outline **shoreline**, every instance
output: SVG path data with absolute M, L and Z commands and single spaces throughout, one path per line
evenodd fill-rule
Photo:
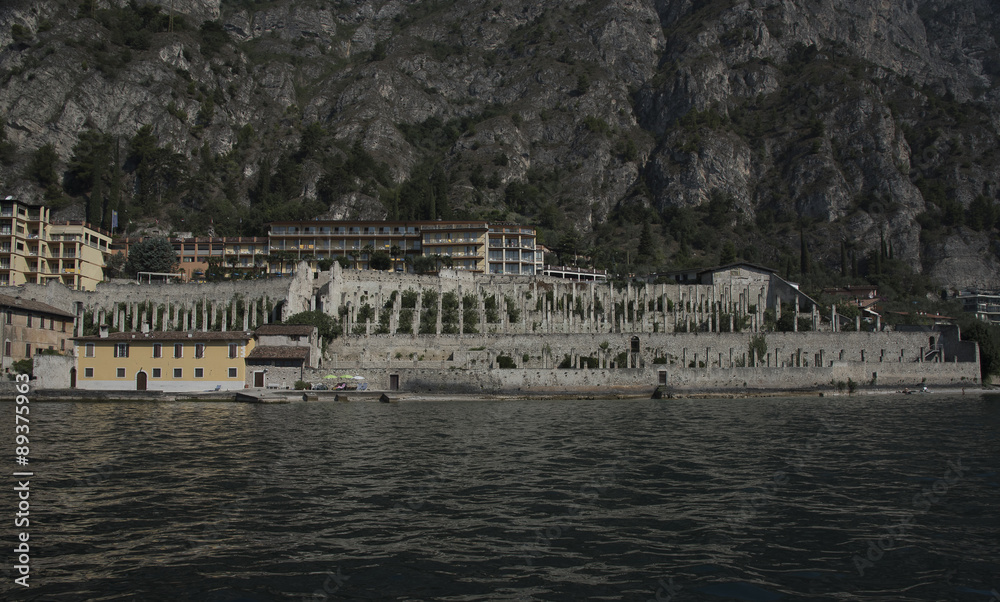
M 654 389 L 642 392 L 637 391 L 597 393 L 593 391 L 527 392 L 485 392 L 481 393 L 461 392 L 393 391 L 370 390 L 362 392 L 256 389 L 245 389 L 229 391 L 182 392 L 144 391 L 103 391 L 71 389 L 44 389 L 33 391 L 33 401 L 72 402 L 226 402 L 270 404 L 279 403 L 352 402 L 382 402 L 387 403 L 433 401 L 528 401 L 637 400 L 642 399 L 666 402 L 695 399 L 741 399 L 787 397 L 864 397 L 901 395 L 975 395 L 1000 391 L 1000 387 L 978 385 L 974 387 L 945 387 L 923 390 L 901 390 L 893 388 L 860 389 L 853 392 L 815 389 L 733 390 L 679 390 L 664 392 L 661 398 L 653 398 Z

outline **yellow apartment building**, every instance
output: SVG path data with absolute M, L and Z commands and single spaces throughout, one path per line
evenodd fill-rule
M 253 351 L 255 344 L 252 332 L 242 331 L 216 332 L 184 331 L 145 332 L 144 333 L 124 332 L 87 336 L 75 338 L 77 357 L 76 387 L 80 389 L 99 390 L 155 390 L 171 392 L 183 392 L 243 389 L 246 378 L 245 358 Z
M 0 203 L 0 286 L 15 286 L 27 283 L 45 284 L 53 279 L 73 289 L 94 290 L 99 282 L 103 281 L 105 258 L 111 243 L 111 236 L 80 221 L 51 222 L 48 207 L 25 204 L 9 196 Z

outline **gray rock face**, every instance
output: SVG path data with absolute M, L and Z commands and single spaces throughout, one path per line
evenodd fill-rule
M 43 190 L 23 174 L 33 151 L 52 144 L 65 170 L 82 130 L 93 129 L 127 141 L 146 125 L 195 172 L 204 149 L 219 158 L 212 192 L 246 208 L 263 165 L 272 167 L 298 147 L 305 126 L 318 122 L 330 136 L 333 156 L 358 142 L 373 159 L 386 165 L 389 182 L 364 184 L 329 201 L 326 216 L 386 216 L 390 190 L 429 165 L 446 173 L 448 203 L 460 215 L 573 225 L 586 236 L 627 205 L 661 211 L 705 206 L 714 195 L 729 198 L 741 217 L 739 246 L 761 248 L 757 261 L 778 263 L 783 247 L 796 245 L 797 219 L 812 227 L 816 261 L 838 263 L 841 239 L 863 254 L 890 240 L 896 257 L 950 286 L 1000 287 L 996 227 L 964 227 L 974 203 L 998 202 L 1000 109 L 999 9 L 989 0 L 909 0 L 883 3 L 860 0 L 635 0 L 556 3 L 503 0 L 481 5 L 390 2 L 269 2 L 254 10 L 217 0 L 154 0 L 163 12 L 183 17 L 185 28 L 153 33 L 143 42 L 125 41 L 101 14 L 86 15 L 58 0 L 11 0 L 0 5 L 0 110 L 19 158 L 0 169 L 8 190 L 40 198 Z M 316 202 L 327 165 L 308 158 L 300 171 L 298 202 Z M 514 183 L 531 183 L 542 193 L 541 209 L 509 205 L 504 190 Z M 230 41 L 214 49 L 200 25 L 216 19 Z M 422 139 L 404 127 L 437 123 L 440 128 Z M 662 229 L 665 258 L 678 247 Z M 175 201 L 201 207 L 190 190 Z M 98 4 L 126 8 L 124 0 Z

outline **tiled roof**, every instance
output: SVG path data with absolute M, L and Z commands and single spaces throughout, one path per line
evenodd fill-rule
M 267 324 L 256 329 L 255 334 L 259 336 L 262 335 L 299 335 L 310 336 L 316 330 L 316 326 L 306 325 Z
M 0 294 L 0 306 L 29 311 L 50 314 L 70 318 L 75 318 L 74 314 L 59 309 L 50 305 L 41 302 Z
M 302 346 L 256 346 L 247 357 L 248 360 L 257 359 L 307 359 L 309 354 L 309 348 Z
M 74 340 L 87 341 L 205 341 L 245 341 L 252 338 L 252 332 L 246 331 L 208 332 L 194 331 L 151 331 L 147 333 L 137 332 L 123 332 L 109 333 L 105 338 L 98 335 L 91 335 L 80 337 L 75 337 Z

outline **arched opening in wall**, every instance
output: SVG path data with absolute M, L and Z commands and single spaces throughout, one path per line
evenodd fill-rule
M 139 371 L 136 375 L 136 391 L 147 391 L 147 374 L 143 371 Z
M 631 340 L 631 353 L 640 353 L 640 340 L 638 336 L 633 336 Z
M 70 369 L 70 388 L 76 388 L 77 371 L 75 367 Z

